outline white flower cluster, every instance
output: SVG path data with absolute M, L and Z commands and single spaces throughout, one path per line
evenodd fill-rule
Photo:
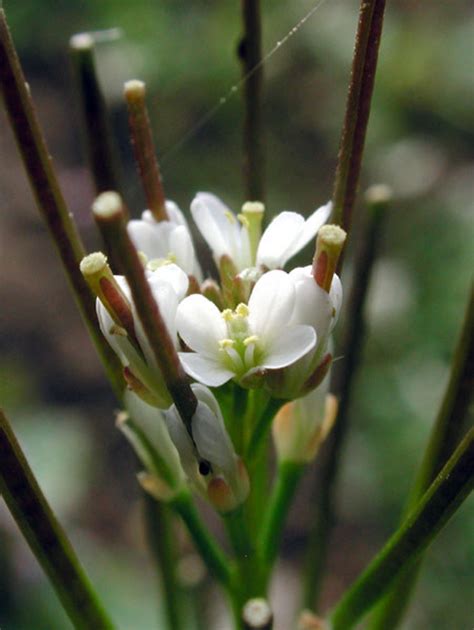
M 226 511 L 244 500 L 248 491 L 248 481 L 244 467 L 230 440 L 216 399 L 207 387 L 219 387 L 231 380 L 240 388 L 265 388 L 273 397 L 291 400 L 302 397 L 323 380 L 330 362 L 326 360 L 329 337 L 338 317 L 342 300 L 341 282 L 335 273 L 328 291 L 317 285 L 310 266 L 283 271 L 285 264 L 314 238 L 331 213 L 331 204 L 321 207 L 306 220 L 296 212 L 283 212 L 276 216 L 262 233 L 263 205 L 256 202 L 245 203 L 237 216 L 215 196 L 200 192 L 191 203 L 191 214 L 202 236 L 210 248 L 220 276 L 220 285 L 203 278 L 187 222 L 173 201 L 166 204 L 168 220 L 157 222 L 149 211 L 144 212 L 141 220 L 131 220 L 128 225 L 129 236 L 144 260 L 148 282 L 185 371 L 197 383 L 192 386 L 199 403 L 192 421 L 192 434 L 186 429 L 171 399 L 132 302 L 129 288 L 123 276 L 113 277 L 126 300 L 131 306 L 130 323 L 127 329 L 117 323 L 105 299 L 97 299 L 97 311 L 101 330 L 121 361 L 129 388 L 126 401 L 131 420 L 122 419 L 120 426 L 132 441 L 147 469 L 141 480 L 146 489 L 160 498 L 169 498 L 187 483 L 208 497 L 217 508 Z M 294 445 L 287 450 L 275 436 L 278 452 L 291 459 L 313 435 L 316 424 L 321 425 L 325 396 L 325 388 L 315 418 L 309 422 L 301 404 L 293 415 L 305 418 L 299 422 L 300 429 L 284 440 Z M 154 462 L 152 453 L 158 453 L 161 464 Z

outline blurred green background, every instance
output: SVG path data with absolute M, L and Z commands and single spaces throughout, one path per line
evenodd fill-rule
M 473 270 L 474 92 L 473 72 L 474 12 L 469 2 L 437 3 L 396 0 L 388 3 L 361 187 L 380 182 L 391 184 L 396 196 L 388 218 L 367 306 L 368 336 L 357 378 L 339 502 L 340 518 L 333 540 L 322 607 L 330 606 L 395 527 L 443 392 Z M 3 112 L 0 119 L 0 305 L 0 403 L 8 413 L 47 495 L 74 542 L 95 584 L 122 630 L 150 630 L 159 627 L 161 606 L 141 524 L 141 506 L 133 457 L 113 425 L 115 403 L 81 323 L 34 204 Z M 97 47 L 97 60 L 121 160 L 125 195 L 137 215 L 143 204 L 134 170 L 121 94 L 124 80 L 139 77 L 148 83 L 150 112 L 162 161 L 167 195 L 187 211 L 195 191 L 212 190 L 236 209 L 244 201 L 241 171 L 242 93 L 235 94 L 186 144 L 179 142 L 241 77 L 235 53 L 241 31 L 239 1 L 183 0 L 90 1 L 66 0 L 3 1 L 68 203 L 91 250 L 99 244 L 88 213 L 94 193 L 82 150 L 80 120 L 67 49 L 69 37 L 76 32 L 120 26 L 124 37 Z M 267 205 L 269 214 L 288 208 L 306 214 L 330 198 L 359 4 L 353 0 L 327 0 L 307 23 L 265 63 L 265 135 L 267 151 Z M 470 630 L 474 614 L 471 594 L 474 572 L 474 504 L 467 502 L 430 549 L 404 629 Z M 4 630 L 62 630 L 71 626 L 2 503 L 0 507 L 0 627 Z M 308 522 L 308 492 L 317 478 L 317 467 L 308 476 L 292 511 L 274 593 L 281 630 L 289 627 L 291 608 L 297 600 L 298 574 Z M 265 51 L 271 49 L 313 6 L 311 1 L 262 0 Z M 227 628 L 215 591 L 208 590 L 205 583 L 186 587 L 201 591 L 200 627 Z M 186 537 L 181 537 L 188 578 L 193 559 Z M 353 246 L 357 240 L 359 222 L 356 214 Z M 299 261 L 309 261 L 309 250 Z

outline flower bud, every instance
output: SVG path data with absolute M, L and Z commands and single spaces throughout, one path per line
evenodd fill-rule
M 121 413 L 117 418 L 117 426 L 124 434 L 134 449 L 145 468 L 144 472 L 139 474 L 139 481 L 143 488 L 153 496 L 161 500 L 170 500 L 186 486 L 185 476 L 177 450 L 168 432 L 163 414 L 156 408 L 149 405 L 132 392 L 125 392 L 125 405 L 128 413 Z
M 272 430 L 278 457 L 280 461 L 288 461 L 302 464 L 311 462 L 315 458 L 320 446 L 333 426 L 337 411 L 337 399 L 332 395 L 327 393 L 329 378 L 328 374 L 321 386 L 307 395 L 286 404 L 280 409 L 273 421 Z
M 165 414 L 166 422 L 172 439 L 178 450 L 183 468 L 195 489 L 208 499 L 218 511 L 227 512 L 237 508 L 246 498 L 249 491 L 249 480 L 244 464 L 236 454 L 225 427 L 222 415 L 217 401 L 209 389 L 196 383 L 192 388 L 198 400 L 198 405 L 192 420 L 192 440 L 189 435 L 174 405 Z

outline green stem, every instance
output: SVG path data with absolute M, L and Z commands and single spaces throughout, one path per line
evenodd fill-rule
M 263 81 L 262 50 L 262 37 L 260 0 L 241 0 L 244 29 L 244 34 L 239 47 L 239 54 L 242 64 L 242 73 L 246 80 L 244 84 L 245 115 L 243 135 L 244 149 L 244 169 L 245 191 L 247 200 L 264 201 L 264 146 L 262 130 L 262 97 Z
M 244 506 L 240 506 L 235 510 L 222 516 L 223 517 L 236 558 L 239 571 L 239 577 L 236 595 L 239 611 L 247 599 L 261 594 L 260 577 L 261 569 L 257 557 L 254 543 L 249 535 L 249 531 Z
M 68 210 L 53 168 L 51 159 L 35 113 L 30 93 L 8 28 L 4 11 L 0 8 L 0 82 L 6 109 L 37 205 L 53 240 L 91 338 L 103 363 L 116 395 L 120 399 L 125 385 L 119 360 L 103 336 L 98 325 L 95 308 L 95 298 L 79 270 L 79 264 L 85 253 L 74 223 Z
M 70 40 L 70 53 L 79 94 L 86 141 L 88 159 L 97 195 L 105 191 L 118 189 L 117 167 L 105 102 L 97 75 L 95 59 L 95 45 L 93 33 L 80 33 L 73 36 Z
M 319 594 L 326 561 L 329 539 L 335 519 L 335 504 L 337 485 L 343 450 L 348 429 L 348 411 L 351 398 L 353 381 L 360 358 L 364 334 L 364 305 L 377 248 L 381 235 L 383 220 L 390 196 L 367 194 L 369 224 L 355 263 L 353 288 L 349 297 L 343 339 L 341 346 L 344 357 L 335 373 L 334 390 L 339 399 L 338 413 L 334 427 L 328 441 L 328 445 L 319 478 L 320 482 L 320 491 L 314 502 L 314 513 L 306 557 L 306 577 L 303 607 L 313 609 Z
M 333 220 L 340 225 L 349 233 L 353 208 L 357 191 L 366 134 L 376 71 L 379 47 L 383 23 L 385 0 L 361 0 L 357 33 L 344 122 L 342 132 L 333 192 Z
M 160 574 L 166 609 L 166 617 L 169 630 L 182 630 L 184 626 L 182 620 L 182 604 L 180 600 L 180 586 L 176 575 L 177 557 L 175 546 L 175 539 L 172 534 L 173 528 L 173 516 L 168 506 L 155 500 L 148 494 L 144 492 L 145 514 L 149 543 L 156 562 L 156 566 Z
M 54 515 L 33 474 L 4 414 L 0 410 L 0 491 L 13 517 L 35 556 L 48 577 L 73 625 L 79 630 L 109 630 L 114 627 L 101 605 L 77 558 L 75 553 L 63 530 Z
M 193 503 L 189 493 L 182 493 L 171 501 L 170 505 L 182 518 L 188 530 L 210 573 L 225 587 L 227 591 L 231 591 L 233 587 L 234 577 L 227 558 L 210 534 L 204 525 Z
M 386 591 L 401 572 L 408 566 L 412 566 L 473 489 L 474 471 L 472 464 L 474 460 L 474 428 L 472 428 L 461 443 L 416 507 L 362 574 L 345 594 L 329 615 L 332 630 L 350 630 L 371 608 Z
M 264 568 L 264 583 L 268 581 L 270 574 L 278 552 L 278 548 L 286 518 L 298 484 L 305 469 L 303 464 L 287 461 L 279 463 L 276 482 L 273 490 L 267 510 L 265 514 L 260 535 L 261 544 L 260 549 L 260 554 Z
M 246 451 L 245 460 L 250 462 L 259 455 L 261 449 L 270 428 L 272 420 L 279 409 L 284 403 L 286 401 L 271 398 L 268 402 L 263 413 L 258 420 L 249 440 Z
M 403 519 L 415 505 L 453 451 L 465 422 L 473 392 L 474 356 L 474 291 L 472 286 L 460 336 L 455 350 L 448 384 L 418 473 L 404 511 Z M 419 567 L 419 563 L 401 575 L 391 592 L 378 608 L 370 627 L 374 630 L 391 630 L 397 627 L 407 606 L 411 592 L 416 582 Z

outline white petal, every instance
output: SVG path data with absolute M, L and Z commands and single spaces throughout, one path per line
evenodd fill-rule
M 295 290 L 292 282 L 288 274 L 280 270 L 275 270 L 264 274 L 257 282 L 252 292 L 248 305 L 250 313 L 248 320 L 253 333 L 261 337 L 263 342 L 281 334 L 281 329 L 288 324 L 293 311 Z
M 133 243 L 137 250 L 142 252 L 150 259 L 165 257 L 169 253 L 165 251 L 166 245 L 160 237 L 160 234 L 156 227 L 158 224 L 153 225 L 147 221 L 141 220 L 132 220 L 127 225 L 127 231 Z
M 334 327 L 338 320 L 342 304 L 343 294 L 342 284 L 339 277 L 335 274 L 332 281 L 330 291 L 330 298 L 336 313 L 333 319 L 331 329 L 331 331 Z
M 269 353 L 262 362 L 262 367 L 273 369 L 281 368 L 290 365 L 310 351 L 316 345 L 316 334 L 313 328 L 309 326 L 293 326 L 284 330 L 280 336 L 276 338 L 269 349 Z
M 327 204 L 321 207 L 312 213 L 305 222 L 299 237 L 286 252 L 286 257 L 284 264 L 293 256 L 306 246 L 316 235 L 320 228 L 328 219 L 332 210 L 332 203 L 328 202 Z
M 235 464 L 235 456 L 232 444 L 222 421 L 207 405 L 199 401 L 197 409 L 192 421 L 192 432 L 199 454 L 213 465 L 219 467 L 227 474 L 232 474 Z
M 188 231 L 185 226 L 177 226 L 170 234 L 169 241 L 170 251 L 175 257 L 177 263 L 186 273 L 191 274 L 194 270 L 194 249 L 191 238 Z
M 172 441 L 165 423 L 165 419 L 162 413 L 157 409 L 149 405 L 142 400 L 135 394 L 127 390 L 125 393 L 125 405 L 132 418 L 141 429 L 164 461 L 175 479 L 179 479 L 183 475 L 177 450 Z
M 183 299 L 188 289 L 189 283 L 188 277 L 182 268 L 174 264 L 165 264 L 155 270 L 149 277 L 149 282 L 153 289 L 155 287 L 160 283 L 166 282 L 173 288 L 179 300 Z
M 287 251 L 291 250 L 293 243 L 297 241 L 303 229 L 304 223 L 304 218 L 297 213 L 285 211 L 276 216 L 268 226 L 261 237 L 257 251 L 257 265 L 264 265 L 270 269 L 282 267 L 288 258 Z
M 219 349 L 218 344 L 219 340 L 227 337 L 227 326 L 218 309 L 211 301 L 201 295 L 191 295 L 183 300 L 178 307 L 176 323 L 178 331 L 186 344 L 191 348 L 197 352 L 208 355 L 217 355 Z
M 217 361 L 211 358 L 195 353 L 179 353 L 180 360 L 186 372 L 193 378 L 210 387 L 217 387 L 225 383 L 233 377 L 234 373 L 224 367 Z
M 224 204 L 215 196 L 209 193 L 198 193 L 191 205 L 191 212 L 194 220 L 199 230 L 211 249 L 217 261 L 222 255 L 226 254 L 234 258 L 235 251 L 238 247 L 240 243 L 240 228 L 235 217 L 228 207 Z
M 170 200 L 166 200 L 165 204 L 167 213 L 169 218 L 170 222 L 176 225 L 183 225 L 187 227 L 187 222 L 182 212 L 176 203 Z

